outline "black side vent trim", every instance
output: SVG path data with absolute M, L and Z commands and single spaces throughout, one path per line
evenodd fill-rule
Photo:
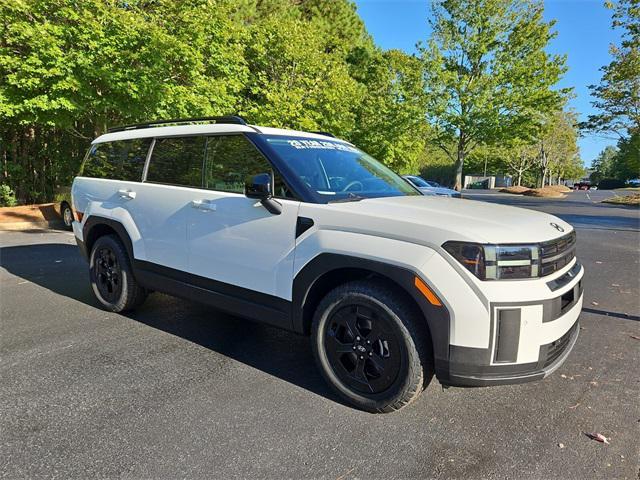
M 300 237 L 301 235 L 311 228 L 314 224 L 314 223 L 313 219 L 306 217 L 299 217 L 297 218 L 296 229 L 296 238 Z

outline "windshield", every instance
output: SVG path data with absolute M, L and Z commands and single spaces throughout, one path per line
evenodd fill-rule
M 266 138 L 269 144 L 305 184 L 313 190 L 325 201 L 410 195 L 421 195 L 413 188 L 402 178 L 367 154 L 356 148 L 343 142 L 296 137 L 280 136 L 271 136 Z

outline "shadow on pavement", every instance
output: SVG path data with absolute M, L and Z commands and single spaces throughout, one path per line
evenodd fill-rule
M 344 404 L 327 386 L 315 365 L 308 338 L 289 332 L 222 313 L 206 306 L 156 293 L 151 295 L 142 307 L 124 315 L 128 318 L 192 342 L 293 384 L 339 403 Z M 0 265 L 11 274 L 38 285 L 55 293 L 100 309 L 89 284 L 87 263 L 81 258 L 76 246 L 68 244 L 37 244 L 33 245 L 0 247 Z

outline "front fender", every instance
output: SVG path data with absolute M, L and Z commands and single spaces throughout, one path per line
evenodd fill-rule
M 436 364 L 447 360 L 449 352 L 450 310 L 445 298 L 430 279 L 421 274 L 421 266 L 427 262 L 435 252 L 427 247 L 397 240 L 340 231 L 319 231 L 305 238 L 296 248 L 295 268 L 292 295 L 292 317 L 293 329 L 300 333 L 308 333 L 310 320 L 313 314 L 308 308 L 311 302 L 310 293 L 315 285 L 323 276 L 342 269 L 355 269 L 367 271 L 389 280 L 397 285 L 413 299 L 419 308 L 428 326 L 431 336 Z M 430 303 L 414 284 L 417 276 L 442 300 L 442 306 L 436 306 Z

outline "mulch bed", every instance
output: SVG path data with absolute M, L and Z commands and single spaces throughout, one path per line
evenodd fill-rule
M 49 204 L 32 205 L 28 205 L 13 207 L 4 207 L 0 208 L 0 222 L 7 222 L 12 223 L 24 221 L 25 222 L 52 221 L 61 219 L 55 209 L 55 203 L 47 203 Z

